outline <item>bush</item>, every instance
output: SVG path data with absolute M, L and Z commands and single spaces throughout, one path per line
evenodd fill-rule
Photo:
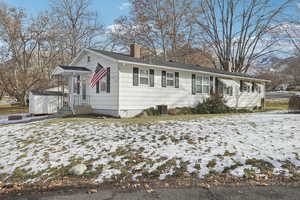
M 176 114 L 181 115 L 196 114 L 195 109 L 190 107 L 183 107 L 181 108 L 176 108 Z
M 144 115 L 149 116 L 156 116 L 160 115 L 159 111 L 156 109 L 152 107 L 153 108 L 151 108 L 144 110 Z
M 217 94 L 214 94 L 209 97 L 209 98 L 198 104 L 195 108 L 195 112 L 198 114 L 211 114 L 226 113 L 234 111 L 224 103 L 226 103 L 226 102 L 223 98 L 223 97 Z
M 300 112 L 300 95 L 295 95 L 291 97 L 290 98 L 288 104 L 288 106 L 289 112 L 293 112 L 297 113 L 295 112 Z
M 168 115 L 177 115 L 177 109 L 175 108 L 170 109 L 168 111 Z
M 232 113 L 247 113 L 252 112 L 251 110 L 243 108 L 238 109 L 227 107 L 226 102 L 223 97 L 217 94 L 213 94 L 208 98 L 201 103 L 200 103 L 194 108 L 189 107 L 173 108 L 168 110 L 168 114 L 171 115 L 180 115 L 201 114 L 213 114 Z M 145 110 L 144 111 L 140 116 L 156 116 L 160 115 L 159 111 L 154 108 L 150 108 Z

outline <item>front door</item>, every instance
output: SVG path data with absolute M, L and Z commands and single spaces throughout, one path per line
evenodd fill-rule
M 82 80 L 82 98 L 84 102 L 86 99 L 86 80 Z

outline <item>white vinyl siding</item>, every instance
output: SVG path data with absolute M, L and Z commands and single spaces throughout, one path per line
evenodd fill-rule
M 118 77 L 118 64 L 106 58 L 96 54 L 88 52 L 89 51 L 84 51 L 83 54 L 78 62 L 71 64 L 75 66 L 80 66 L 88 68 L 92 72 L 89 74 L 81 78 L 87 80 L 87 86 L 86 91 L 89 98 L 90 104 L 92 108 L 96 110 L 100 109 L 107 110 L 118 110 L 118 82 L 119 84 Z M 110 93 L 103 90 L 107 87 L 107 76 L 103 77 L 99 84 L 99 93 L 96 93 L 96 85 L 93 89 L 90 85 L 90 81 L 97 65 L 99 63 L 106 68 L 110 67 Z M 90 56 L 90 61 L 91 62 L 87 63 L 87 56 Z
M 202 102 L 210 96 L 210 90 L 212 86 L 215 91 L 215 85 L 210 85 L 210 76 L 205 74 L 186 71 L 154 66 L 144 66 L 137 64 L 127 64 L 115 61 L 100 54 L 96 54 L 86 51 L 80 57 L 79 62 L 73 63 L 74 66 L 81 66 L 89 68 L 91 73 L 87 75 L 83 75 L 82 80 L 87 80 L 87 86 L 86 90 L 87 94 L 90 98 L 90 104 L 94 110 L 102 110 L 106 114 L 111 114 L 115 116 L 127 117 L 131 117 L 145 109 L 159 105 L 166 105 L 170 108 L 183 107 L 193 107 Z M 261 100 L 265 96 L 264 83 L 257 83 L 257 92 L 240 92 L 240 85 L 239 83 L 242 79 L 236 78 L 230 87 L 232 87 L 232 92 L 230 88 L 228 93 L 233 95 L 226 95 L 227 105 L 233 107 L 250 107 L 260 106 Z M 104 81 L 99 87 L 99 94 L 96 93 L 96 88 L 91 88 L 89 82 L 92 75 L 95 70 L 98 62 L 105 67 L 109 67 L 111 72 L 110 81 L 110 93 L 104 91 L 106 87 Z M 133 84 L 134 68 L 138 69 L 137 78 L 137 85 Z M 192 94 L 192 74 L 195 75 L 195 94 Z M 162 86 L 163 79 L 161 75 L 165 74 L 165 87 Z M 88 54 L 91 58 L 91 62 L 87 64 L 87 59 Z M 176 86 L 176 75 L 178 78 L 178 89 Z M 222 75 L 213 78 L 222 78 Z M 243 80 L 246 82 L 252 83 L 251 81 Z M 154 83 L 150 87 L 150 82 Z M 107 80 L 104 76 L 103 81 Z M 145 70 L 144 72 L 140 70 Z

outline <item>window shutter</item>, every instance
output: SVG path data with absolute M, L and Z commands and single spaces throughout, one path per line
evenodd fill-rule
M 97 81 L 96 86 L 96 93 L 99 93 L 100 91 L 100 83 L 101 82 Z
M 110 93 L 110 77 L 111 79 L 110 74 L 110 68 L 107 68 L 107 76 L 106 74 L 107 78 L 106 76 L 107 80 L 107 93 Z
M 150 87 L 154 87 L 154 70 L 152 69 L 149 70 L 150 76 Z
M 133 70 L 133 84 L 134 86 L 138 86 L 139 84 L 139 68 L 134 67 Z
M 139 84 L 139 68 L 133 68 L 133 86 L 138 86 Z
M 76 82 L 77 86 L 77 94 L 80 94 L 80 76 L 77 76 L 77 84 Z
M 213 94 L 214 92 L 214 79 L 211 75 L 210 80 L 210 94 Z
M 166 87 L 166 71 L 162 71 L 162 75 L 161 79 L 162 77 L 161 81 L 162 87 Z
M 196 75 L 194 74 L 192 74 L 192 94 L 195 95 L 196 93 Z
M 175 88 L 179 88 L 179 72 L 175 72 Z
M 243 81 L 241 79 L 240 84 L 240 92 L 243 92 Z

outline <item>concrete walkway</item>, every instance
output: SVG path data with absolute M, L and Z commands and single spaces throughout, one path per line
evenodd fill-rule
M 87 194 L 86 191 L 80 193 L 68 194 L 49 194 L 41 196 L 37 195 L 33 196 L 15 197 L 1 197 L 0 200 L 153 200 L 215 200 L 276 200 L 300 200 L 300 187 L 271 186 L 263 187 L 265 186 L 246 186 L 244 187 L 211 187 L 210 189 L 206 189 L 197 187 L 192 187 L 181 189 L 157 189 L 150 193 L 144 190 L 140 191 L 115 191 L 113 190 L 99 191 L 93 194 Z

